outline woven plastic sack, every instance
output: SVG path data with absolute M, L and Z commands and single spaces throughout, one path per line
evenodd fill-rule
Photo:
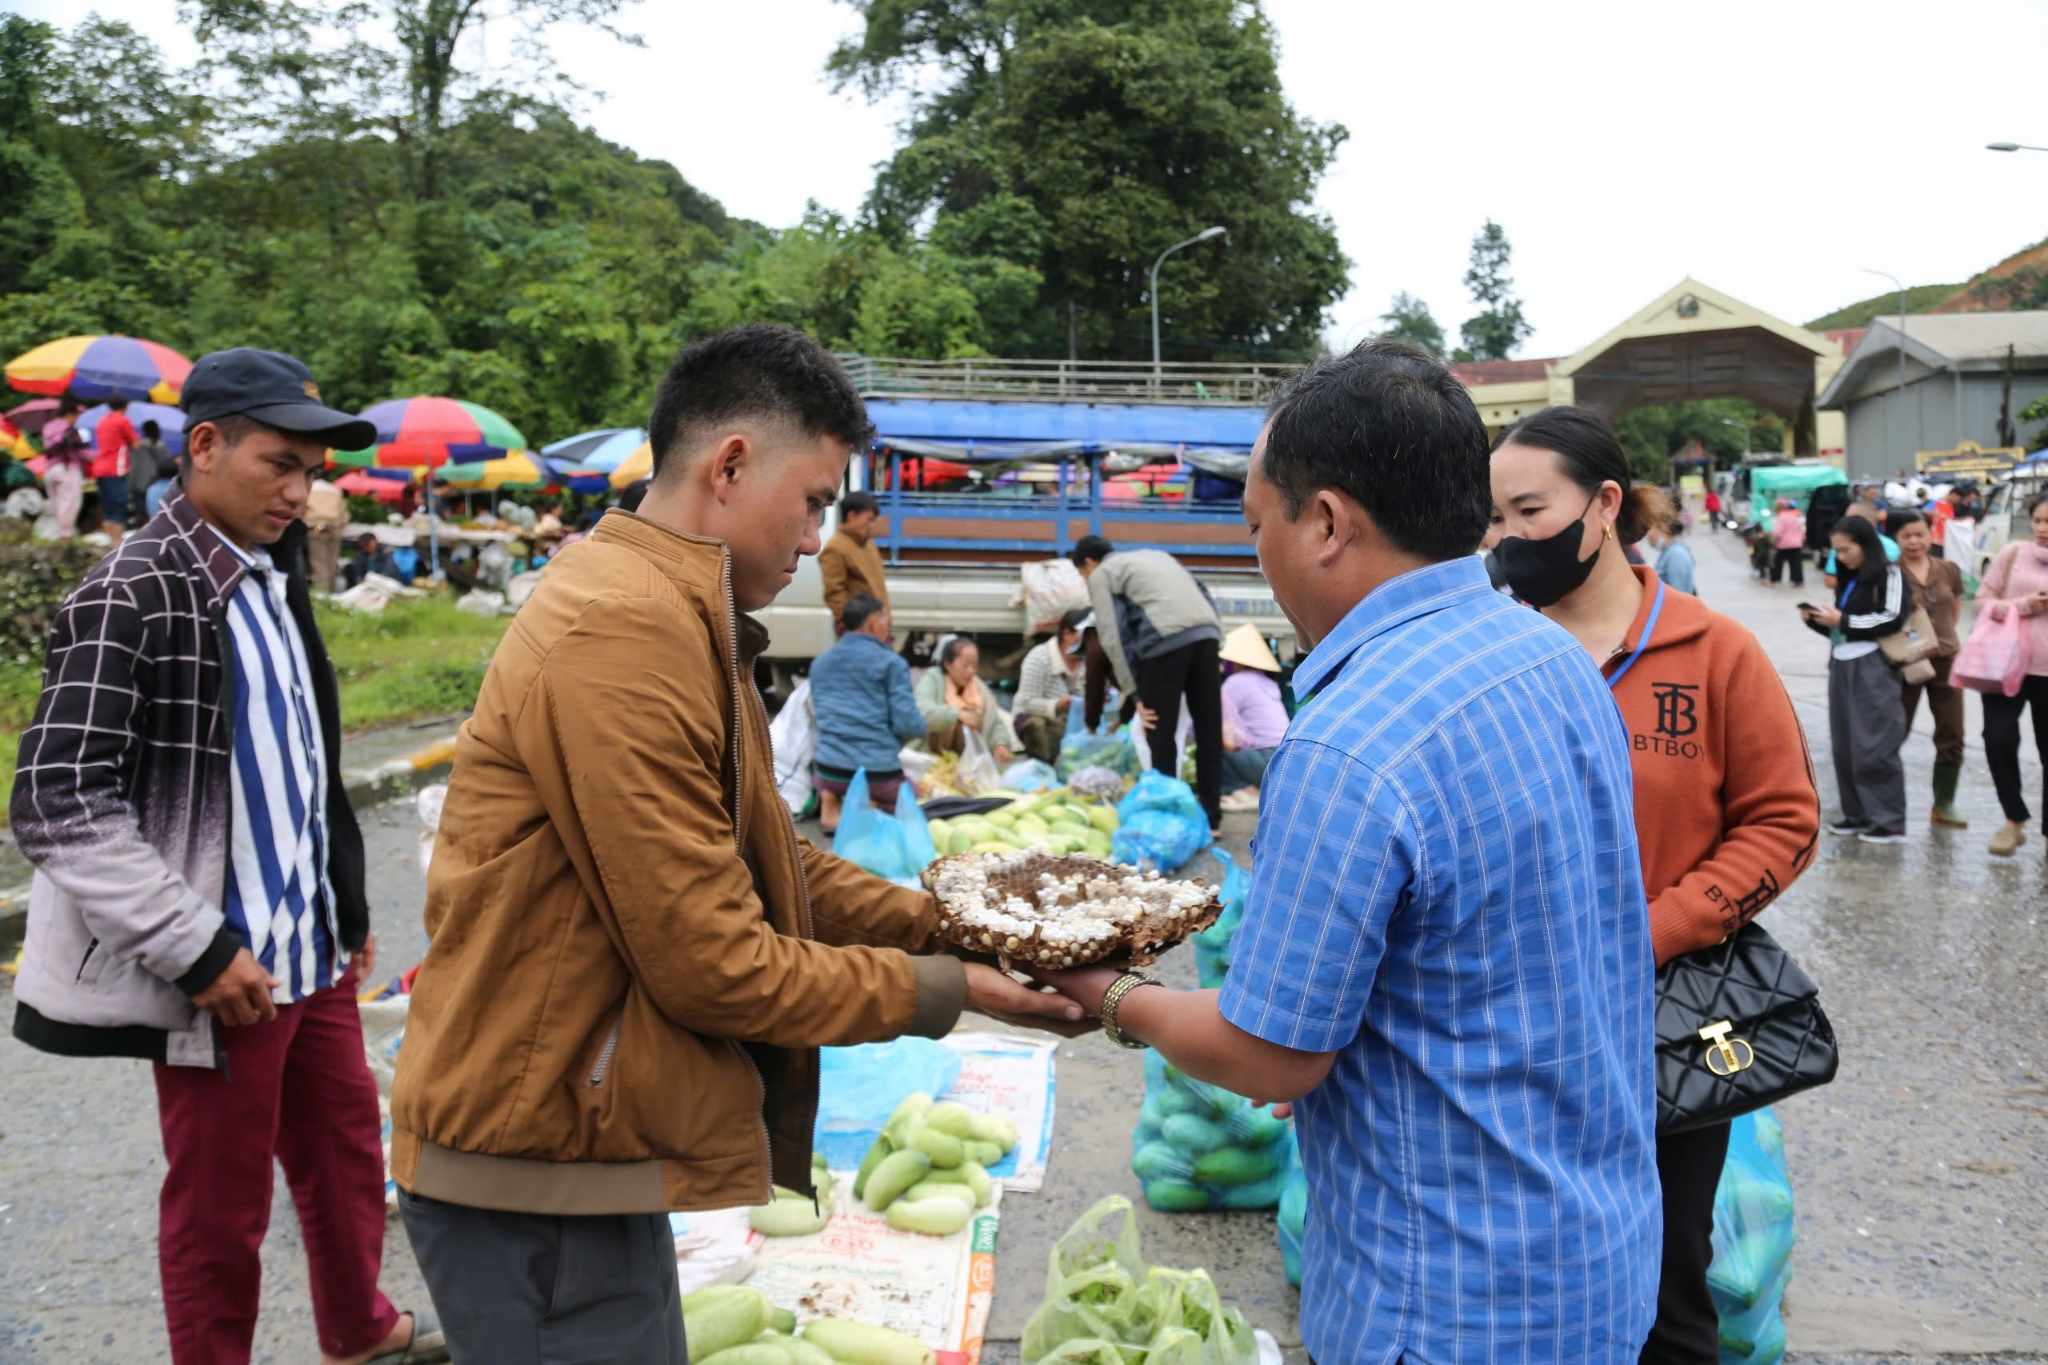
M 1187 783 L 1153 772 L 1146 772 L 1118 805 L 1119 827 L 1113 841 L 1112 855 L 1117 862 L 1169 872 L 1179 869 L 1211 842 L 1208 819 L 1194 793 Z
M 1303 1245 L 1307 1199 L 1306 1173 L 1297 1170 L 1287 1181 L 1282 1193 L 1276 1220 L 1276 1234 L 1288 1283 L 1298 1287 L 1303 1279 Z
M 1234 937 L 1242 918 L 1249 888 L 1249 872 L 1238 866 L 1225 850 L 1213 847 L 1209 852 L 1224 866 L 1225 874 L 1219 894 L 1222 909 L 1216 923 L 1192 936 L 1199 984 L 1204 989 L 1219 989 L 1228 971 Z
M 862 768 L 848 786 L 832 852 L 871 873 L 911 887 L 921 886 L 920 874 L 937 855 L 928 824 L 908 781 L 898 788 L 895 814 L 886 814 L 875 808 L 869 798 L 867 776 Z
M 1791 1256 L 1796 1240 L 1793 1197 L 1784 1155 L 1782 1126 L 1772 1110 L 1764 1109 L 1738 1118 L 1732 1123 L 1728 1154 L 1717 1190 L 1713 1218 L 1713 1257 L 1708 1273 L 1708 1286 L 1719 1315 L 1723 1365 L 1773 1365 L 1783 1358 L 1786 1337 L 1781 1311 L 1782 1298 L 1790 1278 Z
M 1056 1243 L 1050 1252 L 1045 1297 L 1023 1332 L 1019 1349 L 1024 1365 L 1123 1365 L 1138 1360 L 1150 1365 L 1255 1365 L 1260 1355 L 1253 1331 L 1238 1310 L 1225 1305 L 1206 1272 L 1150 1267 L 1143 1261 L 1134 1206 L 1122 1196 L 1109 1196 L 1090 1209 Z
M 1187 1076 L 1150 1049 L 1145 1056 L 1145 1099 L 1133 1137 L 1132 1171 L 1141 1182 L 1147 1204 L 1161 1212 L 1274 1209 L 1288 1180 L 1299 1166 L 1290 1123 L 1241 1096 Z

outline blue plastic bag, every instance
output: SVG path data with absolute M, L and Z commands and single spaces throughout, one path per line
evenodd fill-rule
M 884 1124 L 905 1097 L 919 1091 L 938 1097 L 953 1085 L 963 1065 L 958 1053 L 936 1041 L 906 1036 L 890 1042 L 820 1049 L 820 1092 L 814 1144 L 834 1170 L 856 1169 Z
M 1152 867 L 1163 873 L 1179 869 L 1211 842 L 1208 819 L 1193 791 L 1185 782 L 1148 770 L 1118 805 L 1119 827 L 1112 840 L 1112 856 L 1119 863 Z
M 1291 1120 L 1274 1117 L 1268 1109 L 1230 1091 L 1189 1077 L 1166 1062 L 1156 1051 L 1148 1050 L 1144 1060 L 1145 1098 L 1133 1136 L 1132 1168 L 1142 1185 L 1147 1204 L 1161 1212 L 1275 1209 L 1300 1162 Z
M 1249 887 L 1249 872 L 1238 866 L 1227 852 L 1219 848 L 1211 848 L 1211 853 L 1226 869 L 1219 896 L 1222 909 L 1216 923 L 1192 936 L 1199 984 L 1204 989 L 1220 989 L 1229 968 L 1234 937 L 1242 918 Z
M 1284 1185 L 1277 1212 L 1276 1225 L 1277 1242 L 1282 1255 L 1284 1272 L 1289 1283 L 1298 1287 L 1303 1279 L 1303 1245 L 1308 1192 L 1305 1172 L 1297 1168 Z
M 1734 1119 L 1713 1213 L 1713 1255 L 1707 1283 L 1720 1318 L 1721 1359 L 1724 1365 L 1773 1365 L 1783 1358 L 1786 1337 L 1780 1307 L 1790 1276 L 1790 1257 L 1796 1241 L 1793 1197 L 1784 1155 L 1782 1126 L 1770 1108 Z
M 1016 761 L 1003 770 L 999 784 L 1002 789 L 1026 793 L 1033 793 L 1045 790 L 1058 784 L 1059 778 L 1053 766 L 1040 760 L 1028 758 Z
M 1107 768 L 1123 777 L 1136 777 L 1142 769 L 1141 759 L 1127 728 L 1114 728 L 1106 724 L 1101 732 L 1073 731 L 1070 721 L 1070 731 L 1062 740 L 1056 770 L 1062 780 L 1068 779 L 1081 770 L 1093 767 Z M 1079 712 L 1079 707 L 1070 708 L 1070 715 Z
M 937 855 L 929 828 L 909 781 L 899 786 L 894 816 L 878 811 L 869 800 L 867 776 L 862 768 L 849 784 L 832 847 L 834 854 L 872 873 L 910 887 L 920 886 L 919 875 Z

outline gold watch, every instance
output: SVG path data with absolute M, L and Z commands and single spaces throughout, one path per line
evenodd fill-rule
M 1133 1050 L 1143 1050 L 1148 1044 L 1127 1037 L 1118 1029 L 1117 1022 L 1119 1007 L 1125 996 L 1142 987 L 1162 985 L 1157 979 L 1143 973 L 1133 971 L 1124 973 L 1108 988 L 1101 1000 L 1098 1011 L 1104 1034 L 1111 1042 L 1120 1047 Z

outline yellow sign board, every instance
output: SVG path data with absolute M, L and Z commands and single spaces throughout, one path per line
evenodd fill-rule
M 1951 450 L 1919 451 L 1916 456 L 1916 468 L 1920 473 L 1967 474 L 2003 473 L 2025 457 L 2024 447 L 1983 448 L 1974 442 L 1964 441 Z

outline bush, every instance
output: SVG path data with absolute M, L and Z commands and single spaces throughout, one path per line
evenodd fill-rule
M 21 524 L 0 525 L 0 664 L 24 665 L 40 670 L 49 634 L 63 600 L 107 550 L 75 541 L 35 542 Z

